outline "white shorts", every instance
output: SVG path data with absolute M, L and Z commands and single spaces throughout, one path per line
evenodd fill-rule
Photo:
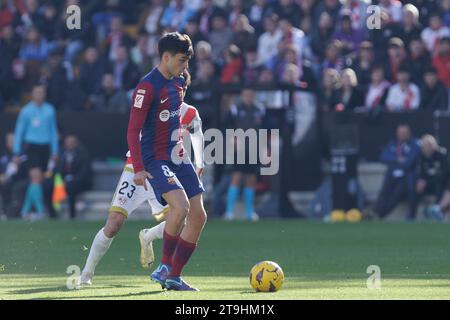
M 152 210 L 152 215 L 160 214 L 168 205 L 164 206 L 157 200 L 153 189 L 150 183 L 147 180 L 147 190 L 142 186 L 136 186 L 133 181 L 134 175 L 133 165 L 127 164 L 124 168 L 112 200 L 110 209 L 109 211 L 117 212 L 121 213 L 127 217 L 143 203 L 147 200 Z

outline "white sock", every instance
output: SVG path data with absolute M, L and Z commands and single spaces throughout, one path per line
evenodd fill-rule
M 158 239 L 163 239 L 163 235 L 166 222 L 165 220 L 157 225 L 149 229 L 148 230 L 145 234 L 145 239 L 148 241 L 152 241 Z
M 87 272 L 88 273 L 94 274 L 95 269 L 97 265 L 109 248 L 114 238 L 108 238 L 104 233 L 104 228 L 102 228 L 96 235 L 94 239 L 87 259 L 86 264 L 83 270 L 83 273 Z

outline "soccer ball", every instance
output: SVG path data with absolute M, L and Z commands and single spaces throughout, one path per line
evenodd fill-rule
M 330 217 L 332 222 L 344 222 L 346 219 L 346 215 L 344 211 L 342 210 L 333 210 L 331 213 L 331 217 Z
M 346 218 L 348 222 L 356 223 L 361 221 L 362 219 L 362 213 L 357 209 L 350 209 L 346 214 Z
M 273 292 L 278 291 L 281 287 L 284 281 L 284 273 L 280 266 L 276 263 L 271 261 L 263 261 L 258 263 L 251 269 L 249 277 L 250 277 L 250 283 L 253 289 L 258 292 Z

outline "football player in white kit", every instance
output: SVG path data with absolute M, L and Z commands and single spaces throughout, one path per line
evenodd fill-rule
M 105 225 L 96 235 L 93 242 L 84 268 L 81 275 L 80 284 L 85 285 L 90 285 L 97 265 L 109 248 L 114 238 L 117 234 L 128 216 L 143 203 L 147 200 L 150 205 L 153 215 L 158 222 L 164 219 L 165 215 L 168 211 L 168 205 L 164 206 L 160 204 L 155 195 L 152 186 L 148 183 L 146 189 L 142 186 L 136 186 L 133 181 L 134 173 L 132 162 L 129 151 L 127 154 L 127 160 L 112 200 L 108 218 Z M 180 107 L 180 120 L 184 133 L 189 131 L 189 136 L 193 147 L 196 171 L 199 177 L 201 177 L 204 165 L 203 149 L 204 147 L 204 139 L 201 119 L 196 108 L 183 102 Z M 140 260 L 143 267 L 148 269 L 154 261 L 154 255 L 152 241 L 156 239 L 162 239 L 164 230 L 165 220 L 151 229 L 144 229 L 139 233 L 139 237 L 141 248 Z M 190 80 L 190 75 L 186 72 L 183 73 L 186 80 L 186 86 L 184 89 L 184 95 Z M 190 144 L 186 150 L 190 151 Z

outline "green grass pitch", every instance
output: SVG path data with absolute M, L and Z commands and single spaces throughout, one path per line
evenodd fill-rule
M 394 223 L 368 222 L 357 224 L 329 224 L 298 220 L 266 220 L 256 223 L 236 222 L 228 223 L 211 219 L 207 225 L 198 248 L 184 272 L 185 279 L 200 289 L 199 293 L 182 293 L 162 291 L 159 286 L 148 279 L 151 271 L 142 269 L 139 263 L 138 231 L 154 223 L 146 221 L 128 221 L 114 241 L 110 249 L 97 268 L 93 286 L 70 291 L 66 286 L 68 265 L 77 265 L 82 268 L 93 238 L 103 222 L 61 222 L 48 221 L 31 223 L 19 221 L 0 222 L 0 299 L 215 299 L 219 300 L 292 299 L 450 299 L 450 225 L 427 223 Z M 283 268 L 286 278 L 282 289 L 275 293 L 253 293 L 249 285 L 248 274 L 252 266 L 262 260 L 273 260 Z M 378 265 L 381 270 L 381 289 L 368 289 L 366 284 L 369 276 L 366 268 L 371 265 Z M 161 252 L 161 241 L 155 243 L 155 250 L 158 260 Z

